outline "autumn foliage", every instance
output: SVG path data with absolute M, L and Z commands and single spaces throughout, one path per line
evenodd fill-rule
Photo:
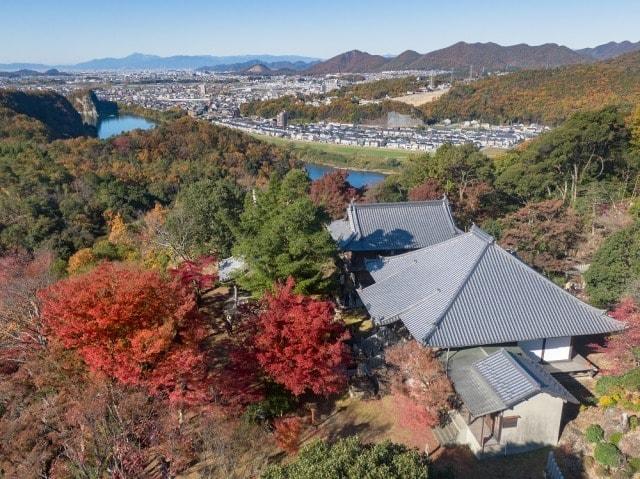
M 408 197 L 409 201 L 419 201 L 436 200 L 442 198 L 445 192 L 442 186 L 438 180 L 433 178 L 427 178 L 423 183 L 410 189 L 408 193 Z
M 294 281 L 290 278 L 285 285 L 278 285 L 272 293 L 267 293 L 264 300 L 264 310 L 257 316 L 258 330 L 255 342 L 257 350 L 257 358 L 265 372 L 276 382 L 282 385 L 297 396 L 309 391 L 321 395 L 329 395 L 341 391 L 346 385 L 346 367 L 350 360 L 350 353 L 345 341 L 350 337 L 344 326 L 334 319 L 334 308 L 331 302 L 318 300 L 302 295 L 293 293 Z
M 328 214 L 334 219 L 342 218 L 345 214 L 346 205 L 352 200 L 358 198 L 358 191 L 347 182 L 347 170 L 335 170 L 312 182 L 309 193 L 312 201 L 318 206 L 324 207 Z
M 297 452 L 299 447 L 299 443 L 302 426 L 301 419 L 298 417 L 285 417 L 274 420 L 274 428 L 275 440 L 279 448 L 286 452 L 292 454 Z
M 404 408 L 401 417 L 405 423 L 411 423 L 413 427 L 418 427 L 422 424 L 426 427 L 431 427 L 438 424 L 442 412 L 447 410 L 453 394 L 453 388 L 434 352 L 422 346 L 414 340 L 397 344 L 387 349 L 385 356 L 386 362 L 392 366 L 392 388 L 395 394 L 402 397 L 398 404 L 398 408 Z
M 627 297 L 622 300 L 610 313 L 611 316 L 625 324 L 627 329 L 624 332 L 611 335 L 607 338 L 604 352 L 609 360 L 608 369 L 613 373 L 618 373 L 622 372 L 630 367 L 638 366 L 640 361 L 640 308 L 634 299 Z
M 212 256 L 203 256 L 193 260 L 186 260 L 182 262 L 175 268 L 170 270 L 171 276 L 181 285 L 188 290 L 192 291 L 199 301 L 204 293 L 215 285 L 218 278 L 216 271 L 216 258 Z
M 561 200 L 547 200 L 541 202 L 528 204 L 517 211 L 506 216 L 501 222 L 503 226 L 501 244 L 504 248 L 515 250 L 524 261 L 546 272 L 562 274 L 570 267 L 570 252 L 581 238 L 582 224 L 575 211 L 570 208 L 566 208 Z
M 90 272 L 61 281 L 40 292 L 43 319 L 50 335 L 66 348 L 71 348 L 77 351 L 91 370 L 113 377 L 125 384 L 145 386 L 152 394 L 167 394 L 171 402 L 188 404 L 206 401 L 209 396 L 209 380 L 205 355 L 200 346 L 207 334 L 204 322 L 197 310 L 193 296 L 180 285 L 163 279 L 158 273 L 116 263 L 103 263 Z
M 28 353 L 44 345 L 46 341 L 40 319 L 40 308 L 36 296 L 37 291 L 52 282 L 53 276 L 50 271 L 53 258 L 51 254 L 46 252 L 41 252 L 33 256 L 26 253 L 14 253 L 0 257 L 0 367 L 4 359 L 11 362 L 21 362 Z

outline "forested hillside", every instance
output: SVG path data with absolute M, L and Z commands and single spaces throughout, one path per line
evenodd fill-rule
M 95 134 L 95 130 L 86 127 L 83 123 L 81 116 L 66 98 L 53 92 L 41 91 L 27 93 L 15 90 L 0 90 L 0 139 L 15 136 L 26 138 L 33 136 L 40 137 L 44 136 L 48 139 L 54 139 L 71 138 L 84 135 Z
M 524 71 L 493 77 L 468 84 L 455 86 L 449 93 L 422 107 L 426 116 L 433 120 L 451 119 L 458 120 L 476 119 L 496 123 L 519 122 L 540 122 L 550 125 L 556 125 L 577 111 L 594 110 L 610 104 L 630 106 L 640 102 L 640 52 L 634 52 L 611 60 L 585 65 L 577 65 L 552 69 Z
M 312 105 L 310 101 L 289 96 L 285 96 L 277 99 L 245 103 L 240 107 L 243 115 L 267 118 L 274 118 L 281 110 L 287 110 L 290 120 L 303 122 L 332 121 L 344 123 L 363 123 L 378 120 L 389 112 L 394 112 L 420 116 L 421 112 L 413 107 L 404 103 L 389 100 L 385 100 L 379 103 L 360 104 L 356 98 L 344 96 L 332 100 L 330 104 Z M 367 96 L 378 96 L 389 87 L 384 87 L 377 91 L 366 92 L 366 87 L 361 90 Z
M 286 154 L 236 131 L 221 128 L 185 117 L 166 123 L 151 131 L 137 131 L 106 141 L 85 137 L 48 143 L 50 130 L 45 124 L 25 115 L 6 115 L 0 118 L 0 130 L 6 138 L 0 142 L 0 188 L 3 193 L 0 197 L 0 250 L 51 248 L 61 258 L 66 259 L 77 250 L 91 245 L 96 237 L 105 234 L 108 214 L 120 214 L 130 222 L 158 204 L 168 205 L 183 186 L 205 178 L 229 177 L 246 187 L 257 182 L 264 182 L 273 174 L 284 174 L 290 167 Z M 18 95 L 35 111 L 47 111 L 53 105 L 68 105 L 67 101 L 57 95 Z M 72 126 L 64 123 L 65 118 L 54 117 L 60 129 L 70 133 L 78 124 L 79 114 L 66 110 Z M 50 112 L 44 118 L 48 120 L 55 114 Z

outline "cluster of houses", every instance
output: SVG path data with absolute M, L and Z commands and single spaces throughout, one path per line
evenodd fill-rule
M 346 306 L 364 306 L 377 328 L 403 327 L 418 343 L 437 350 L 462 404 L 461 408 L 450 412 L 450 422 L 433 430 L 442 445 L 467 445 L 476 455 L 507 454 L 558 443 L 565 404 L 578 402 L 562 383 L 574 375 L 594 373 L 594 366 L 575 349 L 586 337 L 620 331 L 625 327 L 602 311 L 584 303 L 525 264 L 515 254 L 500 247 L 492 236 L 475 225 L 466 233 L 455 226 L 447 198 L 435 201 L 371 204 L 349 204 L 344 219 L 332 222 L 328 229 L 341 250 L 345 268 L 343 298 Z
M 284 125 L 268 119 L 235 116 L 219 118 L 215 120 L 219 124 L 251 133 L 296 140 L 366 147 L 421 151 L 432 151 L 447 143 L 458 145 L 469 143 L 482 147 L 510 148 L 523 141 L 537 136 L 545 130 L 543 126 L 518 124 L 507 126 L 500 126 L 470 122 L 454 125 L 450 122 L 421 128 L 415 128 L 423 123 L 410 116 L 391 112 L 387 115 L 385 127 L 324 122 Z

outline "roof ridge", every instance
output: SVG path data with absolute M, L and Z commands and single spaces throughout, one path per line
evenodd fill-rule
M 435 248 L 451 242 L 454 240 L 459 240 L 465 237 L 471 233 L 466 232 L 461 234 L 457 235 L 443 241 L 427 246 L 396 255 L 391 256 L 381 257 L 380 258 L 385 264 L 389 260 L 393 260 L 404 257 L 417 254 L 418 253 L 430 251 Z M 375 260 L 366 260 L 369 261 L 376 261 Z
M 514 404 L 521 402 L 532 397 L 536 394 L 543 392 L 543 385 L 538 382 L 529 372 L 514 359 L 511 354 L 503 348 L 501 348 L 483 359 L 478 360 L 472 364 L 473 368 L 477 370 L 479 374 L 490 386 L 496 393 L 499 396 L 502 403 L 509 407 Z M 501 356 L 513 366 L 535 390 L 526 394 L 522 394 L 508 402 L 502 399 L 494 387 L 479 369 L 477 369 L 477 364 L 482 362 L 497 355 Z
M 441 313 L 438 319 L 434 323 L 434 325 L 429 332 L 425 339 L 430 336 L 440 327 L 442 320 L 448 312 L 454 303 L 460 295 L 461 291 L 466 287 L 470 278 L 477 268 L 480 262 L 486 253 L 489 247 L 493 243 L 485 243 L 483 249 L 479 254 L 474 264 L 467 273 L 464 278 L 457 290 L 446 306 Z
M 359 239 L 361 235 L 361 230 L 358 218 L 357 217 L 357 211 L 356 204 L 352 201 L 348 207 L 347 214 L 351 228 L 354 234 L 353 238 L 350 238 L 349 243 L 355 239 Z
M 472 363 L 468 368 L 469 371 L 474 374 L 477 379 L 479 380 L 490 390 L 501 405 L 500 411 L 507 409 L 509 406 L 505 402 L 500 396 L 495 389 Z M 481 358 L 485 359 L 491 355 Z
M 450 222 L 451 229 L 455 236 L 460 231 L 457 227 L 454 220 L 450 206 L 450 204 L 448 198 L 445 193 L 442 198 L 443 208 L 444 208 L 448 218 Z
M 433 298 L 435 295 L 442 292 L 441 288 L 436 288 L 435 290 L 413 303 L 390 316 L 392 318 L 398 317 L 403 314 L 411 310 Z M 385 318 L 381 320 L 384 321 L 390 318 Z
M 410 201 L 388 202 L 366 203 L 353 203 L 356 208 L 387 207 L 416 206 L 431 204 L 436 204 L 444 202 L 444 197 L 440 199 L 433 200 L 415 201 Z

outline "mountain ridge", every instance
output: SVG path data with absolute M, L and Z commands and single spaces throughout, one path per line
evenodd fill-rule
M 162 56 L 146 54 L 136 52 L 124 57 L 108 57 L 93 59 L 73 64 L 63 65 L 48 65 L 37 63 L 16 62 L 0 64 L 0 71 L 30 70 L 41 71 L 54 68 L 70 71 L 125 70 L 142 70 L 147 69 L 151 70 L 170 69 L 196 69 L 209 66 L 238 64 L 253 61 L 263 63 L 288 62 L 292 63 L 301 62 L 309 64 L 319 61 L 319 58 L 296 55 L 274 55 L 264 54 L 225 56 L 201 55 L 184 55 Z
M 640 50 L 640 42 L 634 43 L 627 41 L 619 43 L 611 42 L 591 48 L 575 50 L 565 46 L 552 43 L 537 45 L 529 45 L 524 43 L 503 46 L 493 42 L 479 43 L 469 43 L 461 41 L 449 46 L 423 54 L 413 50 L 407 50 L 397 56 L 389 58 L 357 50 L 353 50 L 337 55 L 306 70 L 310 74 L 353 73 L 371 73 L 385 71 L 424 70 L 453 70 L 458 71 L 470 69 L 496 71 L 549 68 L 585 63 L 613 58 L 626 53 Z

